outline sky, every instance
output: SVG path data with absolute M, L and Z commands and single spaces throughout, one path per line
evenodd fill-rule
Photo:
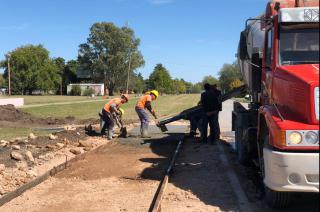
M 6 53 L 22 45 L 31 44 L 41 44 L 50 51 L 50 57 L 62 57 L 67 60 L 76 59 L 78 54 L 79 44 L 86 42 L 90 26 L 96 22 L 112 22 L 121 27 L 127 23 L 135 31 L 136 37 L 141 39 L 140 49 L 146 62 L 144 67 L 138 69 L 146 79 L 149 76 L 156 64 L 161 63 L 168 69 L 173 78 L 183 78 L 194 83 L 202 80 L 204 76 L 209 75 L 217 76 L 224 63 L 232 63 L 235 59 L 240 31 L 244 30 L 245 19 L 262 14 L 266 6 L 267 0 L 153 0 L 27 0 L 0 0 L 0 60 L 4 59 Z

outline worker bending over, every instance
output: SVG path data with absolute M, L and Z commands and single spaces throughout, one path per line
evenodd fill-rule
M 141 137 L 145 138 L 149 137 L 148 134 L 149 119 L 149 115 L 147 113 L 147 109 L 157 120 L 157 117 L 154 110 L 152 109 L 151 102 L 157 99 L 159 94 L 158 91 L 154 90 L 153 89 L 150 93 L 143 95 L 138 101 L 136 105 L 135 109 L 139 117 L 141 124 L 140 130 L 141 134 Z
M 118 115 L 122 112 L 120 111 L 119 110 L 121 105 L 128 102 L 129 98 L 130 97 L 126 94 L 122 94 L 121 97 L 122 98 L 116 98 L 109 100 L 109 102 L 105 104 L 102 110 L 101 115 L 103 122 L 104 122 L 101 131 L 101 135 L 105 135 L 105 131 L 107 130 L 107 137 L 110 141 L 113 138 L 114 128 L 117 115 Z

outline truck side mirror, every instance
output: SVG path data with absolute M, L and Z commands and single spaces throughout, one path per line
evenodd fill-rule
M 247 59 L 248 54 L 247 51 L 247 39 L 246 32 L 244 31 L 242 31 L 240 35 L 239 50 L 239 56 L 241 60 L 243 60 Z

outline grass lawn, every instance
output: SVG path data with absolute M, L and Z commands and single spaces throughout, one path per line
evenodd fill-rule
M 45 96 L 31 96 L 23 95 L 25 96 L 19 95 L 15 95 L 13 96 L 0 96 L 0 98 L 24 98 L 25 105 L 41 104 L 54 103 L 72 102 L 77 101 L 99 100 L 103 98 L 101 97 L 89 98 L 85 96 L 55 96 L 51 95 Z
M 30 128 L 0 128 L 0 140 L 4 140 L 9 139 L 21 137 L 27 137 L 31 132 L 35 134 L 37 136 L 46 135 L 50 134 L 50 132 L 40 131 L 36 131 L 35 133 L 35 130 Z
M 42 117 L 60 117 L 73 116 L 78 119 L 98 118 L 97 114 L 101 109 L 106 101 L 99 102 L 87 102 L 70 104 L 60 105 L 53 105 L 43 106 L 28 108 L 24 108 L 23 110 L 35 116 Z M 184 95 L 176 95 L 160 96 L 157 100 L 152 103 L 155 110 L 159 117 L 173 114 L 178 113 L 185 109 L 189 108 L 196 105 L 199 100 L 200 95 L 196 94 L 186 94 Z M 127 103 L 122 106 L 125 110 L 124 119 L 138 119 L 134 109 L 138 98 L 133 98 Z
M 98 119 L 98 113 L 101 109 L 107 100 L 105 101 L 99 101 L 76 103 L 69 103 L 58 105 L 54 105 L 38 106 L 27 108 L 22 108 L 22 110 L 31 114 L 38 117 L 60 117 L 73 116 L 77 119 L 84 119 L 93 118 Z M 179 113 L 180 112 L 185 109 L 195 106 L 199 100 L 200 96 L 199 94 L 188 94 L 184 95 L 175 95 L 161 96 L 155 101 L 152 104 L 159 118 L 162 117 Z M 50 133 L 48 132 L 40 131 L 36 131 L 31 128 L 26 127 L 24 128 L 0 128 L 0 139 L 10 139 L 20 137 L 26 137 L 32 132 L 37 135 L 45 135 Z M 124 119 L 129 120 L 138 120 L 138 117 L 134 109 L 137 101 L 137 97 L 133 97 L 129 103 L 122 106 L 125 110 Z M 50 96 L 48 100 L 45 100 L 43 96 L 37 96 L 29 99 L 29 103 L 35 104 L 35 102 L 40 103 L 45 103 L 45 101 L 61 100 L 62 102 L 63 97 L 58 97 Z M 81 100 L 81 98 L 64 97 L 69 101 L 72 99 L 75 101 Z

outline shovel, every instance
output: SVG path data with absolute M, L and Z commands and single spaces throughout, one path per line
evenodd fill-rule
M 123 138 L 127 138 L 127 128 L 126 127 L 122 127 L 121 126 L 120 131 L 119 137 Z

